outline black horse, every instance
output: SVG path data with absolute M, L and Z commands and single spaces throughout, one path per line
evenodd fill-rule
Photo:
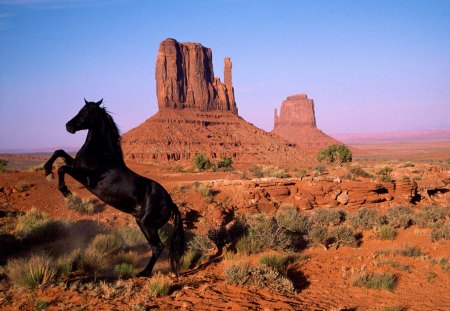
M 80 130 L 88 130 L 86 141 L 74 159 L 63 150 L 57 150 L 45 164 L 44 168 L 46 176 L 52 176 L 52 166 L 55 160 L 61 156 L 66 163 L 58 169 L 58 188 L 66 198 L 71 195 L 64 181 L 64 175 L 68 174 L 83 185 L 104 202 L 119 210 L 133 215 L 152 249 L 152 256 L 144 270 L 140 272 L 138 276 L 150 276 L 153 268 L 164 247 L 158 234 L 158 230 L 174 215 L 174 229 L 169 249 L 169 259 L 173 271 L 178 272 L 180 261 L 185 249 L 185 239 L 180 212 L 168 193 L 159 183 L 139 175 L 128 168 L 124 162 L 120 142 L 120 133 L 114 121 L 104 108 L 100 106 L 103 100 L 96 102 L 89 102 L 85 100 L 85 105 L 77 115 L 66 124 L 67 131 L 73 134 Z

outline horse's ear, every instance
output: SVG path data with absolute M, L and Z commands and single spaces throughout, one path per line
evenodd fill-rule
M 85 104 L 88 104 L 88 102 L 84 97 Z
M 100 106 L 102 104 L 103 100 L 104 99 L 102 99 L 95 104 L 98 106 Z

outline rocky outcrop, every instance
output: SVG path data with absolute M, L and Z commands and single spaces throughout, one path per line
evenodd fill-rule
M 279 117 L 276 108 L 274 115 L 274 128 L 271 132 L 282 137 L 304 149 L 321 149 L 330 145 L 342 143 L 325 134 L 317 128 L 314 107 L 314 101 L 308 98 L 306 94 L 298 94 L 287 97 L 282 103 Z
M 257 163 L 281 166 L 296 165 L 310 165 L 315 163 L 315 159 L 304 151 L 298 149 L 291 143 L 276 135 L 265 132 L 239 117 L 235 99 L 232 78 L 232 61 L 227 57 L 224 61 L 224 84 L 218 78 L 214 78 L 211 50 L 197 43 L 179 43 L 173 39 L 165 39 L 160 45 L 156 63 L 157 94 L 159 111 L 139 126 L 122 135 L 122 147 L 125 159 L 142 163 L 176 161 L 192 162 L 196 154 L 202 154 L 213 160 L 223 157 L 232 157 L 234 164 L 250 165 Z
M 224 73 L 225 84 L 221 82 L 219 78 L 214 77 L 211 49 L 205 47 L 198 43 L 180 43 L 173 39 L 165 39 L 160 45 L 157 57 L 155 79 L 156 77 L 158 105 L 160 111 L 168 109 L 177 109 L 190 108 L 202 111 L 227 111 L 237 114 L 238 110 L 234 98 L 234 93 L 232 85 L 231 70 L 232 67 L 230 58 L 225 58 Z

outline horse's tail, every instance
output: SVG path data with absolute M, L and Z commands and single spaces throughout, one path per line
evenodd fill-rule
M 183 224 L 181 219 L 181 215 L 177 206 L 173 203 L 172 211 L 174 218 L 174 229 L 171 240 L 170 244 L 169 253 L 169 259 L 172 269 L 177 275 L 179 270 L 181 258 L 182 258 L 185 251 L 185 234 L 183 228 Z

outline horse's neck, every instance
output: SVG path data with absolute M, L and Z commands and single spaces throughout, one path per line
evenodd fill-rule
M 88 156 L 92 160 L 96 159 L 103 160 L 105 156 L 111 157 L 119 159 L 124 159 L 120 150 L 116 150 L 112 145 L 118 142 L 114 142 L 108 137 L 109 133 L 105 133 L 100 129 L 90 129 L 88 132 L 85 143 L 84 144 L 77 155 L 77 157 L 82 156 Z

